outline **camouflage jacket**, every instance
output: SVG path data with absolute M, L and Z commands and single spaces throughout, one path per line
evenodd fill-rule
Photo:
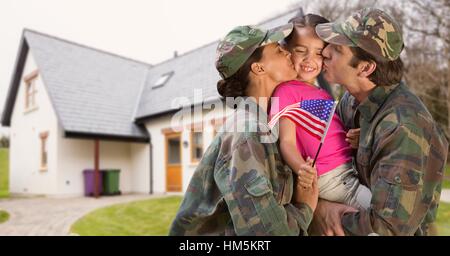
M 169 235 L 306 235 L 306 231 L 312 218 L 312 209 L 305 204 L 290 204 L 293 193 L 293 175 L 291 169 L 283 164 L 276 143 L 261 143 L 264 132 L 268 130 L 266 113 L 253 101 L 246 100 L 247 107 L 243 104 L 239 104 L 237 109 L 227 120 L 204 154 L 193 175 L 175 219 L 172 224 Z
M 371 189 L 372 193 L 371 207 L 366 211 L 344 215 L 342 221 L 345 232 L 349 235 L 367 235 L 373 233 L 384 235 L 428 235 L 430 224 L 435 220 L 439 202 L 442 182 L 448 149 L 448 143 L 427 109 L 417 96 L 412 93 L 403 82 L 396 85 L 386 87 L 378 86 L 373 90 L 365 101 L 358 105 L 355 98 L 347 92 L 338 106 L 337 112 L 343 121 L 347 128 L 361 127 L 359 147 L 356 156 L 356 167 L 359 173 L 360 181 Z

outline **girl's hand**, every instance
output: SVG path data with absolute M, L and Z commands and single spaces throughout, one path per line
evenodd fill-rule
M 294 198 L 293 199 L 295 203 L 305 203 L 314 211 L 316 208 L 318 200 L 318 194 L 317 171 L 312 165 L 312 161 L 307 160 L 309 161 L 301 167 L 301 172 L 310 173 L 314 173 L 312 182 L 309 187 L 305 187 L 301 182 L 300 177 L 297 177 L 295 180 Z
M 360 130 L 360 128 L 356 129 L 351 129 L 347 132 L 346 137 L 348 138 L 344 139 L 350 144 L 353 149 L 357 149 L 359 144 Z
M 313 160 L 308 157 L 307 161 L 306 163 L 301 165 L 300 169 L 297 172 L 297 178 L 298 186 L 300 186 L 306 189 L 307 188 L 311 188 L 313 183 L 314 179 L 317 179 L 317 171 L 315 167 L 312 167 Z

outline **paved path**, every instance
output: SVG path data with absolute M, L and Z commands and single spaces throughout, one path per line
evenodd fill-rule
M 49 235 L 60 236 L 69 235 L 71 225 L 84 215 L 93 210 L 105 206 L 133 201 L 162 197 L 163 195 L 132 194 L 128 195 L 102 197 L 98 199 L 85 197 L 69 198 L 43 198 L 13 199 L 0 199 L 0 209 L 6 210 L 10 215 L 10 219 L 6 222 L 0 225 L 0 236 L 4 235 L 12 236 L 35 235 Z
M 450 189 L 443 189 L 441 193 L 441 201 L 443 202 L 450 203 Z

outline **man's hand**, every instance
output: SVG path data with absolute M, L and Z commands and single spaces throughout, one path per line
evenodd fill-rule
M 307 163 L 302 165 L 300 169 L 300 173 L 305 172 L 313 174 L 311 186 L 307 187 L 303 181 L 302 182 L 299 175 L 295 180 L 294 195 L 293 199 L 295 203 L 306 203 L 313 211 L 317 208 L 318 195 L 317 172 L 316 168 L 312 167 L 312 160 L 308 159 Z
M 345 141 L 346 140 L 350 144 L 353 149 L 357 149 L 359 145 L 360 129 L 361 128 L 356 128 L 358 129 L 351 129 L 347 132 Z
M 358 210 L 352 207 L 342 204 L 332 202 L 321 199 L 318 203 L 316 210 L 314 213 L 314 217 L 311 223 L 310 228 L 310 232 L 312 235 L 333 236 L 344 236 L 345 234 L 341 222 L 342 217 L 345 213 L 350 212 L 357 212 Z

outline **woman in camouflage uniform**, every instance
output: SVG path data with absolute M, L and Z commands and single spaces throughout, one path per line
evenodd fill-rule
M 269 31 L 251 26 L 241 26 L 234 29 L 220 42 L 217 51 L 216 67 L 223 79 L 218 82 L 218 91 L 223 97 L 233 101 L 237 106 L 236 110 L 227 120 L 206 151 L 191 180 L 183 201 L 170 230 L 170 235 L 306 235 L 318 199 L 316 169 L 305 163 L 303 175 L 314 181 L 311 189 L 294 186 L 293 172 L 283 163 L 275 140 L 267 141 L 272 135 L 267 136 L 269 130 L 267 124 L 267 108 L 271 94 L 279 83 L 295 79 L 296 75 L 288 52 L 281 48 L 278 43 L 292 32 L 292 23 Z

